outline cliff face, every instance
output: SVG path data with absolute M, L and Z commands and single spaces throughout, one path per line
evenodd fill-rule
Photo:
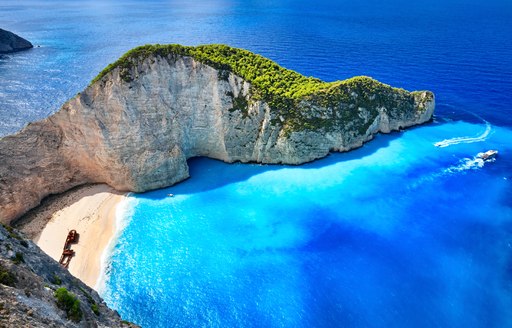
M 0 54 L 2 54 L 25 50 L 33 47 L 33 45 L 28 41 L 11 32 L 1 29 L 0 30 Z
M 133 327 L 134 325 L 122 322 L 118 314 L 108 308 L 98 294 L 73 276 L 31 242 L 21 237 L 16 231 L 0 226 L 0 327 Z M 67 313 L 65 306 L 59 304 L 55 292 L 60 288 L 65 288 L 70 295 L 78 300 L 76 309 Z
M 84 183 L 106 183 L 117 189 L 140 192 L 171 185 L 189 177 L 187 158 L 205 156 L 229 162 L 249 162 L 299 164 L 326 156 L 331 151 L 346 151 L 360 146 L 379 132 L 385 133 L 429 121 L 434 109 L 434 98 L 431 92 L 408 92 L 390 87 L 366 77 L 356 78 L 347 83 L 335 84 L 325 92 L 312 94 L 296 100 L 285 108 L 270 108 L 277 105 L 258 95 L 254 85 L 228 70 L 222 70 L 189 56 L 171 53 L 163 55 L 156 54 L 131 58 L 130 64 L 114 67 L 80 94 L 66 103 L 58 112 L 44 120 L 30 124 L 17 134 L 0 139 L 0 217 L 2 222 L 9 222 L 37 204 L 47 195 L 61 192 Z

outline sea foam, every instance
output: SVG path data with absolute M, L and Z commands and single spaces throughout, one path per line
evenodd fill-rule
M 132 197 L 132 193 L 128 193 L 116 206 L 115 213 L 115 231 L 102 253 L 100 260 L 100 272 L 96 283 L 94 289 L 99 293 L 105 292 L 106 284 L 106 280 L 108 277 L 108 270 L 112 254 L 119 238 L 124 230 L 128 225 L 133 213 L 134 206 L 136 205 L 136 198 Z

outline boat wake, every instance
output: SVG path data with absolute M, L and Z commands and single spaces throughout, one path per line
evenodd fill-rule
M 452 166 L 444 170 L 443 172 L 448 174 L 460 172 L 468 170 L 474 170 L 482 168 L 488 162 L 494 162 L 495 158 L 490 159 L 486 160 L 483 159 L 478 157 L 473 157 L 475 158 L 465 158 L 461 160 L 460 161 L 457 165 Z
M 464 173 L 464 171 L 474 170 L 478 170 L 484 167 L 486 163 L 491 163 L 496 161 L 496 158 L 489 158 L 485 159 L 481 157 L 484 153 L 479 153 L 472 158 L 463 158 L 456 164 L 437 172 L 424 176 L 420 178 L 415 182 L 410 185 L 410 189 L 415 189 L 419 188 L 422 184 L 436 180 L 440 178 L 450 176 L 458 173 L 459 174 Z
M 441 147 L 441 148 L 459 144 L 465 144 L 485 141 L 491 132 L 492 130 L 492 126 L 489 122 L 482 119 L 485 122 L 486 126 L 485 130 L 480 134 L 478 136 L 472 137 L 467 136 L 463 137 L 457 137 L 449 139 L 446 139 L 442 141 L 433 144 L 437 147 Z

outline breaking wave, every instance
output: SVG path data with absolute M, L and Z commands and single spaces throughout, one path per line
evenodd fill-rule
M 127 193 L 122 201 L 117 204 L 115 211 L 116 220 L 115 229 L 116 229 L 107 246 L 104 250 L 100 258 L 100 272 L 94 287 L 95 290 L 101 293 L 105 291 L 106 285 L 106 280 L 108 277 L 108 269 L 113 251 L 121 234 L 128 224 L 129 220 L 133 214 L 133 207 L 136 203 L 134 202 L 135 198 L 131 197 L 132 193 Z

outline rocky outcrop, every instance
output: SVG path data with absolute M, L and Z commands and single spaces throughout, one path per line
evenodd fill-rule
M 0 54 L 10 53 L 24 50 L 32 48 L 34 46 L 30 42 L 11 32 L 1 29 L 0 30 Z
M 401 89 L 395 89 L 366 77 L 328 84 L 324 90 L 293 99 L 273 98 L 250 82 L 225 66 L 220 70 L 216 62 L 168 51 L 164 53 L 138 53 L 117 65 L 113 65 L 85 90 L 69 101 L 56 113 L 46 119 L 30 124 L 17 134 L 0 139 L 0 220 L 9 222 L 37 204 L 45 197 L 84 183 L 106 183 L 117 189 L 139 192 L 169 186 L 189 177 L 187 158 L 204 156 L 228 162 L 246 162 L 300 164 L 326 156 L 331 151 L 345 151 L 359 147 L 379 132 L 386 133 L 426 122 L 431 118 L 434 108 L 434 95 L 429 91 L 411 93 Z
M 33 242 L 25 239 L 10 227 L 5 228 L 0 225 L 0 327 L 134 327 L 135 325 L 122 321 L 117 313 L 109 309 L 96 292 L 71 275 L 71 274 L 38 248 Z M 55 295 L 58 289 L 77 299 L 75 310 L 67 312 L 65 307 Z

